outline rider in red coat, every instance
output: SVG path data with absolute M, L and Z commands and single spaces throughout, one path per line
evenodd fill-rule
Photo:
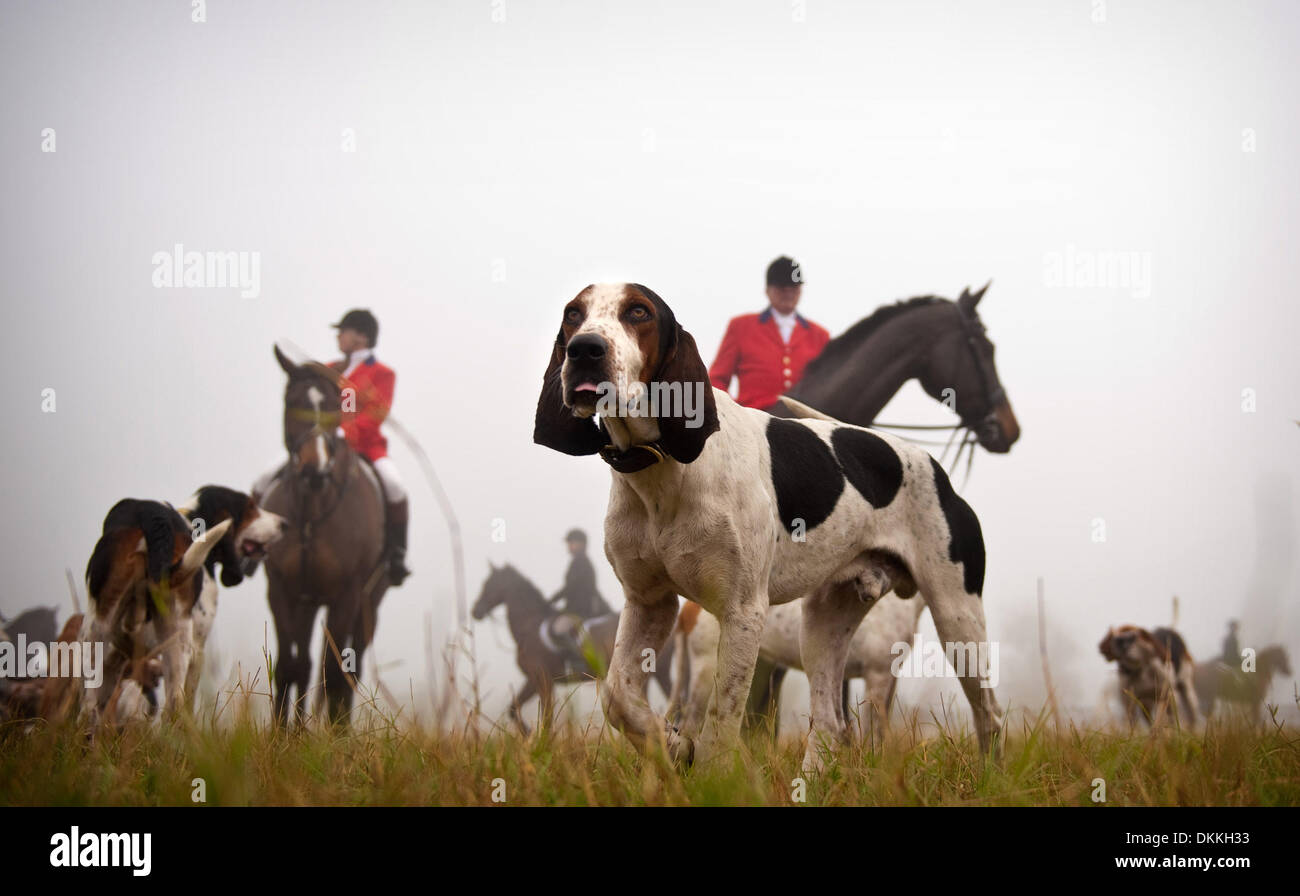
M 763 409 L 770 407 L 800 379 L 807 364 L 820 353 L 830 338 L 827 330 L 796 313 L 804 280 L 798 264 L 788 257 L 782 256 L 773 261 L 766 271 L 766 291 L 770 306 L 762 312 L 735 317 L 729 323 L 717 355 L 709 371 L 712 385 L 728 391 L 734 375 L 739 381 L 737 402 L 745 406 Z
M 380 428 L 392 405 L 395 385 L 395 371 L 375 359 L 373 348 L 377 341 L 378 322 L 368 310 L 355 309 L 348 312 L 335 326 L 338 330 L 338 344 L 345 357 L 329 365 L 341 374 L 343 383 L 341 430 L 352 448 L 370 461 L 382 481 L 388 501 L 386 539 L 390 564 L 389 579 L 394 586 L 400 585 L 409 574 L 405 561 L 409 509 L 407 495 L 397 467 L 387 454 L 387 441 Z

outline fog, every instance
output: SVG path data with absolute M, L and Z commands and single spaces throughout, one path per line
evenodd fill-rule
M 1217 654 L 1228 617 L 1241 618 L 1243 647 L 1282 641 L 1300 658 L 1295 508 L 1300 452 L 1295 238 L 1300 211 L 1293 63 L 1300 17 L 1293 3 L 803 3 L 474 3 L 207 3 L 202 23 L 189 3 L 6 3 L 0 13 L 4 284 L 11 421 L 4 429 L 3 614 L 41 603 L 71 609 L 63 569 L 80 579 L 106 510 L 126 495 L 180 501 L 208 481 L 244 488 L 281 458 L 282 376 L 271 345 L 287 339 L 325 361 L 337 355 L 329 325 L 350 307 L 369 307 L 381 322 L 376 356 L 398 372 L 394 414 L 428 452 L 460 520 L 471 603 L 492 562 L 510 561 L 549 594 L 563 582 L 567 528 L 589 531 L 601 592 L 616 606 L 623 596 L 600 546 L 611 473 L 598 459 L 568 457 L 531 444 L 536 395 L 564 303 L 591 281 L 638 281 L 662 295 L 711 361 L 729 317 L 763 309 L 763 268 L 779 253 L 795 256 L 806 275 L 801 311 L 836 334 L 886 301 L 994 282 L 980 307 L 1023 436 L 1008 456 L 979 455 L 964 495 L 980 515 L 990 557 L 984 599 L 991 636 L 1002 641 L 1002 702 L 1041 705 L 1035 584 L 1044 579 L 1051 668 L 1064 705 L 1092 708 L 1114 675 L 1095 649 L 1108 625 L 1175 622 L 1197 658 Z M 402 699 L 426 686 L 425 619 L 438 646 L 451 634 L 455 612 L 449 533 L 410 449 L 389 435 L 412 498 L 411 579 L 384 599 L 374 649 L 386 685 Z M 219 675 L 258 667 L 273 639 L 263 574 L 223 594 L 212 643 Z M 192 251 L 257 253 L 257 289 L 157 287 L 155 256 L 180 244 Z M 480 677 L 490 712 L 499 712 L 519 677 L 501 620 L 476 628 Z M 911 382 L 880 416 L 893 422 L 948 423 L 951 415 Z M 927 708 L 952 683 L 907 682 L 902 699 Z M 1294 680 L 1276 684 L 1272 698 L 1293 705 Z

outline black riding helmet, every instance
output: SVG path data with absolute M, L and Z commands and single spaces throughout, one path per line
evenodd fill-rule
M 375 347 L 377 343 L 378 327 L 378 321 L 370 311 L 363 309 L 354 309 L 347 312 L 340 321 L 332 325 L 336 329 L 348 328 L 358 331 L 367 337 L 371 348 Z

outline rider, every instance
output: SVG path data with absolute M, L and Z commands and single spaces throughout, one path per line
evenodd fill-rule
M 340 321 L 332 326 L 338 329 L 337 341 L 344 358 L 331 363 L 329 367 L 341 375 L 342 405 L 340 433 L 357 453 L 369 460 L 382 483 L 387 500 L 385 551 L 389 561 L 389 580 L 394 587 L 399 586 L 410 573 L 405 564 L 409 511 L 407 494 L 396 465 L 387 454 L 387 440 L 379 428 L 388 414 L 394 397 L 395 371 L 376 360 L 373 350 L 377 342 L 378 321 L 368 310 L 354 309 L 347 312 Z M 258 501 L 281 470 L 262 476 L 254 485 L 253 498 Z
M 766 293 L 770 306 L 762 312 L 735 317 L 729 323 L 716 357 L 709 371 L 712 385 L 728 391 L 734 375 L 739 381 L 737 401 L 741 405 L 763 409 L 769 407 L 799 381 L 807 364 L 820 353 L 830 338 L 827 330 L 796 313 L 804 280 L 800 266 L 791 258 L 782 255 L 770 263 L 766 273 Z
M 1236 668 L 1241 661 L 1238 634 L 1238 621 L 1234 619 L 1228 621 L 1228 633 L 1224 639 L 1222 649 L 1222 660 L 1226 665 Z
M 577 663 L 576 668 L 584 668 L 586 664 L 581 645 L 581 627 L 583 622 L 613 612 L 597 590 L 594 567 L 586 553 L 587 537 L 583 530 L 574 528 L 565 535 L 566 547 L 572 558 L 566 574 L 564 586 L 547 602 L 556 606 L 562 614 L 557 620 L 554 629 L 569 655 L 568 659 Z

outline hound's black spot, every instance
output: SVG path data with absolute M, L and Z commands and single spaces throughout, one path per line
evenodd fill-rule
M 903 473 L 902 463 L 897 453 L 882 439 L 868 431 L 847 428 L 833 430 L 831 437 L 832 447 L 846 478 L 875 509 L 885 507 L 893 501 L 902 485 Z
M 769 421 L 767 432 L 771 458 L 771 473 L 781 521 L 787 532 L 793 533 L 796 519 L 802 520 L 804 531 L 810 531 L 829 517 L 843 489 L 844 478 L 829 448 L 815 432 L 800 423 L 774 418 Z
M 986 556 L 980 523 L 972 508 L 954 491 L 947 475 L 941 466 L 931 457 L 931 462 L 940 506 L 950 530 L 949 559 L 954 563 L 962 562 L 964 571 L 964 587 L 966 592 L 981 595 L 984 581 Z

